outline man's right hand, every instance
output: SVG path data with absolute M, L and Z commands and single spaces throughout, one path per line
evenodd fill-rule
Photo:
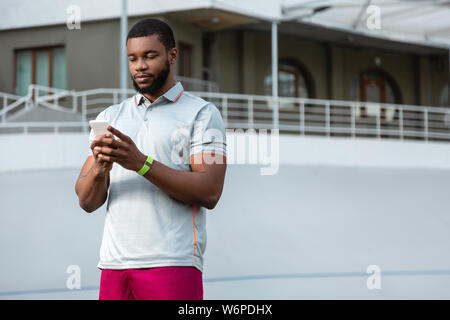
M 90 146 L 94 156 L 95 160 L 94 166 L 93 169 L 96 175 L 99 176 L 106 176 L 112 168 L 114 162 L 99 158 L 98 156 L 101 152 L 99 148 L 106 145 L 100 141 L 103 138 L 110 138 L 113 136 L 109 133 L 107 133 L 96 137 L 93 141 Z

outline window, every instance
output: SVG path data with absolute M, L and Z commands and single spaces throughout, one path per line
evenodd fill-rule
M 47 47 L 25 50 L 18 50 L 15 54 L 16 63 L 15 68 L 15 82 L 16 94 L 23 96 L 27 94 L 29 85 L 34 84 L 62 89 L 66 89 L 66 55 L 64 47 Z
M 313 87 L 311 77 L 309 73 L 301 63 L 293 59 L 284 59 L 279 62 L 278 73 L 278 88 L 279 96 L 284 97 L 309 98 L 313 98 Z M 271 72 L 264 78 L 265 94 L 268 95 L 272 95 L 272 76 Z M 282 107 L 283 103 L 279 106 Z M 285 103 L 290 105 L 290 103 Z
M 181 76 L 187 77 L 191 77 L 191 72 L 192 68 L 191 67 L 192 47 L 191 45 L 181 42 L 179 44 L 179 57 L 178 61 L 179 63 L 178 70 L 178 74 Z
M 314 96 L 313 89 L 313 83 L 311 75 L 304 65 L 295 59 L 287 58 L 289 59 L 281 59 L 278 64 L 278 96 L 282 97 L 303 98 L 311 98 Z M 264 90 L 266 95 L 272 95 L 272 69 L 268 75 L 264 79 Z M 279 105 L 281 110 L 284 109 L 290 109 L 293 107 L 299 107 L 301 103 L 294 103 L 287 101 L 280 101 Z

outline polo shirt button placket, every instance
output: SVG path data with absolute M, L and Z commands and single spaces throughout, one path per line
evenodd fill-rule
M 146 110 L 145 109 L 144 120 L 146 121 L 148 120 L 150 111 L 152 110 L 152 106 L 148 106 Z
M 141 105 L 140 107 L 141 107 L 139 110 L 140 115 L 142 116 L 144 114 L 145 117 L 145 105 Z

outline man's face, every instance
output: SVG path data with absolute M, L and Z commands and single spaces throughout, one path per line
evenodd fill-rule
M 127 52 L 129 64 L 129 68 L 134 88 L 142 94 L 152 94 L 158 91 L 165 83 L 171 70 L 169 61 L 165 46 L 158 40 L 157 35 L 128 39 L 127 44 Z

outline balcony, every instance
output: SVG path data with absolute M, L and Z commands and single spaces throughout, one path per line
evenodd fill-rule
M 221 112 L 226 128 L 239 129 L 269 129 L 278 128 L 283 133 L 313 136 L 411 140 L 450 142 L 450 109 L 439 107 L 373 103 L 365 102 L 280 97 L 275 102 L 272 96 L 223 93 L 211 91 L 189 91 L 192 93 L 214 103 Z M 0 133 L 65 132 L 88 132 L 88 121 L 95 118 L 98 113 L 108 106 L 120 102 L 121 89 L 102 88 L 77 92 L 31 85 L 28 94 L 23 97 L 0 92 Z M 134 89 L 123 92 L 129 97 L 135 94 Z M 205 88 L 205 84 L 198 82 L 198 86 Z M 211 85 L 210 89 L 216 88 Z

